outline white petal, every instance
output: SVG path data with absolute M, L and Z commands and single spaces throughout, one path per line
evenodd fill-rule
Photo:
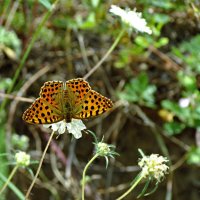
M 45 128 L 49 128 L 53 125 L 51 124 L 44 124 L 43 127 Z
M 69 133 L 73 134 L 73 136 L 77 139 L 79 139 L 82 135 L 81 131 L 85 129 L 86 129 L 86 127 L 83 123 L 82 120 L 72 119 L 72 122 L 68 123 L 66 123 L 67 128 Z
M 58 130 L 59 134 L 63 134 L 65 132 L 67 123 L 63 121 L 62 122 L 60 125 Z

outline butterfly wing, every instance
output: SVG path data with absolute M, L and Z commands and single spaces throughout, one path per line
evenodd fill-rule
M 90 90 L 87 94 L 85 99 L 83 101 L 81 105 L 82 107 L 81 112 L 80 112 L 76 115 L 73 117 L 79 119 L 83 119 L 99 115 L 109 110 L 113 107 L 113 104 L 111 100 L 105 97 L 97 92 L 93 90 Z
M 61 81 L 47 81 L 49 82 L 45 82 L 43 86 L 41 87 L 40 94 L 40 98 L 44 99 L 47 102 L 57 109 L 60 110 L 62 106 L 62 102 L 63 88 L 63 82 Z
M 91 89 L 91 88 L 88 82 L 87 83 L 84 79 L 80 78 L 76 78 L 78 79 L 74 79 L 67 81 L 66 82 L 66 92 L 73 92 L 73 93 L 75 97 L 75 104 L 79 103 L 84 100 L 86 96 Z M 71 90 L 69 91 L 67 90 Z
M 57 122 L 62 120 L 63 119 L 62 112 L 62 100 L 63 82 L 61 81 L 47 81 L 49 82 L 45 82 L 40 91 L 40 98 L 36 99 L 34 103 L 25 111 L 22 117 L 26 122 L 33 124 L 48 124 Z
M 49 124 L 57 122 L 63 120 L 63 117 L 60 111 L 55 108 L 50 104 L 48 102 L 41 98 L 37 98 L 34 103 L 25 111 L 22 117 L 23 120 L 31 124 Z

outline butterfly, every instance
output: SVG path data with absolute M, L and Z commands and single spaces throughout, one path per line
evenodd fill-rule
M 40 91 L 39 97 L 33 103 L 24 113 L 22 117 L 23 120 L 31 124 L 50 124 L 58 122 L 64 120 L 67 122 L 71 122 L 72 118 L 77 119 L 85 119 L 99 115 L 109 110 L 114 106 L 111 100 L 105 97 L 97 92 L 92 90 L 88 82 L 81 78 L 76 79 L 72 79 L 65 82 L 59 81 L 51 81 L 45 82 Z

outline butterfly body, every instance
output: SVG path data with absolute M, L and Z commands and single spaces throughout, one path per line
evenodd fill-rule
M 65 83 L 61 81 L 51 81 L 45 82 L 41 89 L 40 93 L 40 97 L 25 111 L 22 117 L 26 122 L 33 124 L 49 124 L 64 120 L 70 123 L 72 118 L 79 119 L 84 119 L 101 114 L 112 108 L 113 105 L 111 100 L 103 96 L 90 88 L 89 83 L 80 78 L 70 80 Z

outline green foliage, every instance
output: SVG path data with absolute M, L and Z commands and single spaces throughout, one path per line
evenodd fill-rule
M 162 103 L 161 102 L 163 108 L 169 111 L 175 115 L 179 120 L 179 122 L 170 122 L 165 124 L 164 127 L 168 134 L 171 135 L 179 133 L 186 127 L 197 128 L 200 126 L 200 117 L 199 119 L 200 113 L 200 93 L 197 89 L 194 94 L 193 92 L 193 96 L 189 95 L 191 94 L 189 93 L 187 98 L 184 98 L 189 101 L 188 106 L 181 106 L 181 105 L 180 101 L 184 99 L 180 99 L 179 103 L 177 103 L 173 101 L 167 100 L 163 100 Z
M 192 147 L 188 153 L 187 154 L 187 163 L 189 164 L 193 164 L 200 165 L 200 147 Z
M 177 122 L 168 122 L 164 123 L 163 127 L 165 131 L 165 134 L 169 136 L 171 136 L 181 133 L 181 131 L 185 128 L 185 124 Z
M 195 76 L 192 74 L 189 75 L 184 73 L 185 72 L 182 71 L 178 72 L 177 77 L 179 82 L 182 87 L 184 87 L 184 90 L 188 92 L 195 92 L 197 89 L 197 84 Z
M 43 6 L 49 10 L 52 9 L 52 5 L 50 1 L 48 0 L 39 0 L 39 1 Z
M 182 62 L 182 63 L 186 65 L 186 70 L 190 72 L 193 72 L 200 73 L 200 61 L 199 63 L 200 57 L 200 53 L 199 55 L 200 49 L 200 34 L 197 35 L 189 40 L 190 41 L 185 41 L 182 43 L 177 47 L 172 47 L 172 53 L 178 57 Z
M 5 124 L 0 123 L 0 154 L 4 154 L 6 152 L 5 135 Z M 8 169 L 6 165 L 7 165 L 7 161 L 6 157 L 1 157 L 0 155 L 0 174 L 1 174 L 6 177 L 8 176 Z M 2 179 L 1 181 L 0 179 L 0 188 L 2 187 L 3 183 Z M 0 119 L 1 122 L 3 120 L 1 119 Z
M 8 78 L 2 78 L 0 81 L 0 90 L 6 91 L 8 89 L 12 82 L 12 79 Z
M 11 182 L 10 183 L 9 181 L 8 186 L 15 194 L 18 198 L 20 200 L 24 200 L 25 198 L 25 197 L 21 191 Z M 4 182 L 8 181 L 7 180 L 7 178 L 3 175 L 5 174 L 0 173 L 0 180 Z M 2 199 L 1 198 L 3 196 L 2 193 L 0 198 L 1 200 L 4 200 Z
M 7 47 L 11 49 L 15 52 L 17 58 L 18 56 L 18 59 L 21 53 L 21 43 L 20 39 L 19 39 L 14 31 L 9 31 L 4 28 L 5 27 L 0 27 L 0 51 L 2 47 L 3 48 Z
M 54 46 L 58 40 L 55 36 L 55 34 L 53 30 L 49 29 L 46 27 L 42 27 L 40 34 L 40 38 L 44 44 L 49 45 L 49 41 L 53 41 L 51 43 L 52 46 Z
M 125 100 L 131 103 L 137 103 L 144 106 L 151 107 L 151 108 L 155 107 L 155 100 L 154 95 L 156 91 L 156 86 L 154 85 L 149 84 L 149 82 L 148 77 L 146 73 L 141 73 L 135 78 L 130 80 L 130 82 L 125 85 L 124 91 L 118 93 L 119 98 L 123 100 Z
M 156 0 L 152 1 L 146 0 L 139 0 L 138 3 L 141 3 L 147 6 L 151 6 L 161 8 L 167 10 L 174 8 L 175 4 L 170 0 L 162 0 L 164 1 Z
M 16 11 L 15 16 L 12 21 L 12 27 L 17 31 L 24 33 L 26 33 L 26 29 L 25 28 L 26 26 L 25 21 L 25 17 L 23 13 L 21 12 L 17 12 Z
M 131 56 L 132 57 L 137 56 L 141 56 L 141 55 L 145 58 L 149 57 L 149 53 L 147 50 L 149 46 L 153 46 L 157 48 L 160 48 L 167 45 L 169 43 L 169 39 L 166 37 L 161 36 L 161 32 L 164 25 L 165 25 L 170 21 L 170 17 L 168 15 L 160 13 L 155 13 L 152 15 L 146 11 L 146 13 L 144 13 L 144 16 L 149 19 L 150 24 L 152 31 L 153 29 L 153 35 L 141 34 L 136 35 L 134 39 L 134 43 L 130 44 L 126 44 L 126 46 L 119 51 L 119 57 L 114 64 L 116 68 L 123 68 L 127 66 L 128 66 L 128 64 L 132 62 Z
M 90 12 L 86 19 L 83 19 L 80 15 L 76 18 L 77 24 L 80 29 L 91 29 L 95 27 L 96 25 L 96 19 L 95 14 L 94 12 Z

